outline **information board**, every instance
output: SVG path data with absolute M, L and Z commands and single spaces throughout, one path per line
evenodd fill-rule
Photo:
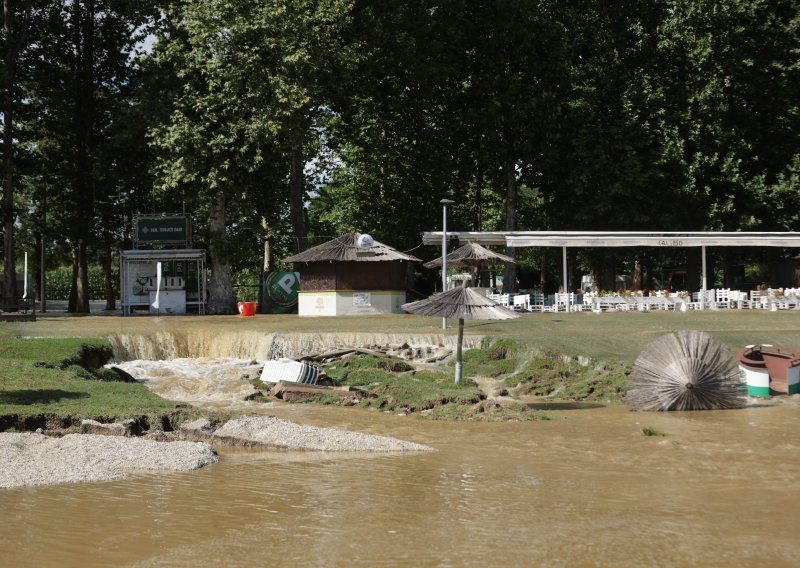
M 135 218 L 135 238 L 139 246 L 143 245 L 164 244 L 176 245 L 181 244 L 186 245 L 190 245 L 189 234 L 189 227 L 188 218 L 184 216 L 140 216 Z

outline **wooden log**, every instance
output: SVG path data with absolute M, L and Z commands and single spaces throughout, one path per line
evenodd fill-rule
M 353 396 L 354 390 L 351 386 L 329 386 L 302 384 L 285 381 L 280 381 L 273 386 L 270 391 L 270 395 L 277 398 L 286 400 L 286 395 L 294 396 L 295 395 L 303 395 L 307 398 L 323 393 L 330 393 L 341 398 L 349 397 Z

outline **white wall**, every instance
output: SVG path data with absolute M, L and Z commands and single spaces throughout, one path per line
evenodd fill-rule
M 330 316 L 399 313 L 404 313 L 400 306 L 406 301 L 404 291 L 334 291 L 306 292 L 300 291 L 298 305 L 298 312 L 300 316 Z

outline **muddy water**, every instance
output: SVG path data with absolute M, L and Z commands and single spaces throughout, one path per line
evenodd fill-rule
M 0 566 L 241 566 L 282 565 L 383 566 L 590 565 L 625 566 L 794 566 L 800 550 L 797 526 L 800 519 L 800 396 L 737 411 L 697 413 L 643 414 L 629 412 L 625 406 L 530 402 L 543 407 L 553 420 L 504 424 L 441 423 L 362 409 L 247 403 L 241 400 L 254 389 L 247 380 L 259 372 L 253 359 L 275 351 L 276 340 L 245 333 L 211 349 L 201 335 L 174 334 L 147 341 L 141 336 L 119 336 L 118 357 L 169 355 L 170 362 L 128 361 L 119 364 L 162 396 L 203 406 L 232 406 L 255 413 L 267 413 L 303 423 L 388 435 L 433 446 L 436 453 L 368 456 L 222 449 L 219 463 L 197 472 L 137 475 L 126 481 L 3 491 L 0 495 Z M 308 348 L 309 336 L 295 337 L 279 349 Z M 643 437 L 642 426 L 652 426 L 667 436 Z M 213 357 L 190 358 L 191 353 L 212 351 Z
M 298 405 L 261 407 L 262 411 L 301 422 L 390 435 L 434 446 L 436 453 L 374 456 L 223 450 L 219 463 L 197 472 L 138 475 L 126 481 L 0 491 L 0 545 L 3 566 L 354 566 L 484 566 L 489 565 L 542 566 L 795 566 L 800 552 L 800 488 L 800 405 L 796 397 L 775 406 L 709 413 L 637 414 L 621 406 L 545 405 L 551 421 L 504 424 L 440 423 L 356 408 L 329 408 Z M 643 437 L 643 424 L 668 434 L 664 437 Z

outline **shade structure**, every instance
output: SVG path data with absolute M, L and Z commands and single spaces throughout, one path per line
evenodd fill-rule
M 511 257 L 491 251 L 477 243 L 470 242 L 452 251 L 447 256 L 447 265 L 453 267 L 476 267 L 491 266 L 506 263 L 515 263 L 516 261 Z M 441 267 L 443 258 L 439 257 L 424 264 L 425 267 L 430 268 Z
M 403 304 L 401 308 L 412 314 L 435 317 L 458 317 L 459 325 L 456 359 L 455 382 L 459 384 L 462 374 L 462 352 L 464 319 L 481 320 L 503 320 L 519 318 L 519 315 L 468 287 L 457 287 L 447 291 L 432 295 L 428 298 L 415 302 Z
M 724 409 L 742 407 L 745 402 L 745 392 L 733 357 L 722 344 L 710 335 L 700 331 L 682 331 L 658 338 L 646 346 L 635 362 L 631 372 L 627 402 L 635 410 L 652 411 Z
M 520 316 L 516 313 L 502 306 L 471 288 L 459 286 L 443 292 L 435 294 L 423 300 L 404 304 L 400 306 L 407 312 L 424 316 L 482 320 L 500 320 L 513 319 Z

